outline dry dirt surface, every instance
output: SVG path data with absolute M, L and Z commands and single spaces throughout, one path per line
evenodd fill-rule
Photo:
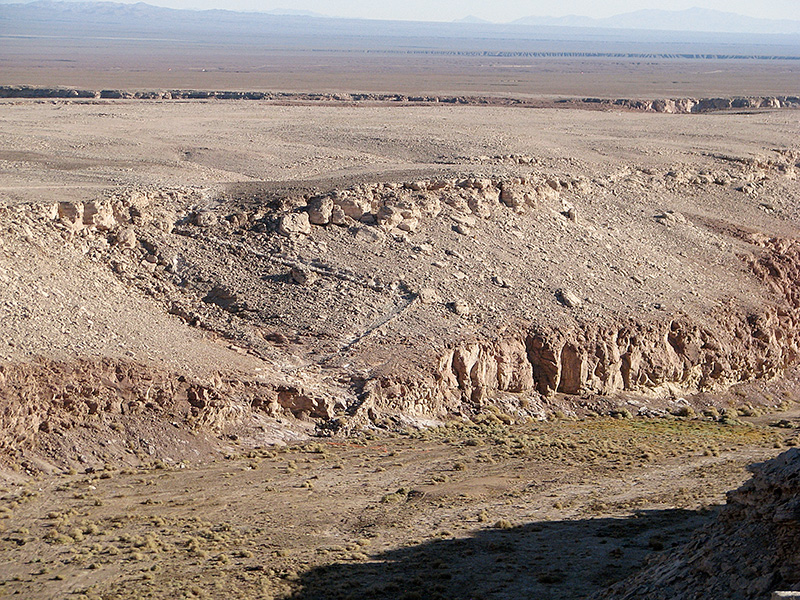
M 111 464 L 87 474 L 69 471 L 2 490 L 2 592 L 9 597 L 42 598 L 360 598 L 583 598 L 627 576 L 686 542 L 697 527 L 710 523 L 725 491 L 746 479 L 745 465 L 781 452 L 776 448 L 798 443 L 797 430 L 698 420 L 593 419 L 508 426 L 491 412 L 477 422 L 400 435 L 331 440 L 279 449 L 246 449 L 233 442 L 226 456 L 199 466 L 169 466 L 158 460 L 122 470 Z
M 439 598 L 587 597 L 635 573 L 651 555 L 683 545 L 697 526 L 710 521 L 725 492 L 746 480 L 746 464 L 774 457 L 797 441 L 800 246 L 797 238 L 800 111 L 753 109 L 696 114 L 510 108 L 493 106 L 301 105 L 256 101 L 15 100 L 0 102 L 0 447 L 3 484 L 1 593 L 34 598 L 246 597 L 343 598 Z M 772 587 L 797 585 L 800 576 L 753 566 L 765 582 L 746 597 L 761 598 Z

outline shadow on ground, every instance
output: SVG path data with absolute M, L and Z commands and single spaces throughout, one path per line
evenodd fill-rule
M 649 557 L 688 541 L 692 532 L 712 519 L 713 511 L 662 510 L 641 512 L 626 518 L 602 518 L 572 521 L 540 522 L 510 528 L 488 527 L 467 538 L 438 539 L 371 556 L 369 562 L 335 563 L 313 569 L 301 575 L 301 589 L 293 596 L 293 600 L 345 599 L 352 600 L 390 599 L 394 600 L 431 599 L 465 600 L 529 598 L 539 600 L 584 598 L 636 572 Z

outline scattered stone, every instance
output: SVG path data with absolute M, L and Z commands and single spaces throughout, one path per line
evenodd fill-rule
M 409 243 L 410 239 L 407 232 L 400 229 L 394 229 L 389 232 L 389 236 L 393 239 L 398 242 L 405 243 Z
M 307 210 L 310 223 L 316 225 L 325 225 L 330 224 L 334 208 L 334 201 L 328 196 L 323 196 L 310 199 Z M 344 213 L 340 209 L 341 214 L 344 215 Z
M 464 300 L 458 299 L 449 304 L 452 311 L 456 314 L 460 316 L 470 316 L 470 307 Z
M 131 249 L 137 246 L 137 238 L 134 229 L 130 227 L 125 227 L 116 232 L 115 239 L 115 244 L 124 249 Z
M 477 221 L 474 216 L 455 213 L 450 216 L 457 224 L 465 226 L 470 228 L 476 225 Z
M 502 278 L 496 275 L 492 277 L 492 283 L 497 286 L 503 288 L 510 288 L 512 287 L 510 283 Z
M 196 226 L 201 227 L 209 227 L 217 224 L 218 220 L 216 213 L 209 211 L 201 211 L 196 214 L 193 221 Z
M 669 210 L 663 213 L 655 216 L 655 219 L 660 223 L 667 226 L 674 225 L 678 223 L 684 224 L 688 222 L 685 217 L 681 213 Z
M 237 212 L 227 216 L 226 219 L 233 227 L 241 227 L 245 226 L 248 222 L 249 218 L 247 214 L 243 212 Z
M 290 272 L 291 280 L 298 284 L 305 286 L 313 284 L 318 278 L 317 273 L 308 269 L 300 267 L 293 267 Z
M 438 294 L 435 289 L 429 288 L 422 288 L 419 293 L 419 298 L 422 304 L 432 304 L 437 303 L 441 300 Z
M 565 216 L 571 221 L 573 222 L 577 222 L 577 212 L 575 208 L 573 207 L 569 207 L 565 212 Z
M 460 223 L 453 226 L 453 230 L 457 233 L 463 235 L 468 236 L 472 235 L 472 230 L 470 227 Z
M 362 226 L 357 229 L 355 233 L 355 241 L 363 243 L 382 243 L 385 239 L 385 234 L 376 228 L 367 226 Z
M 561 289 L 557 293 L 557 297 L 561 303 L 569 308 L 579 308 L 584 302 L 574 293 L 568 290 Z

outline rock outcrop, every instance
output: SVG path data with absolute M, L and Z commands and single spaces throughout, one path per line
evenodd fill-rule
M 50 204 L 39 226 L 97 261 L 106 263 L 118 278 L 157 300 L 163 310 L 189 324 L 236 343 L 236 347 L 292 376 L 276 380 L 266 401 L 245 400 L 242 406 L 266 405 L 321 421 L 337 420 L 358 426 L 476 414 L 491 404 L 501 404 L 509 414 L 542 417 L 557 394 L 575 399 L 559 401 L 567 409 L 587 398 L 611 398 L 624 391 L 659 399 L 724 388 L 740 382 L 776 377 L 800 358 L 800 242 L 727 229 L 721 234 L 700 217 L 672 210 L 656 210 L 635 224 L 646 236 L 690 250 L 700 243 L 707 249 L 692 260 L 702 265 L 708 255 L 724 262 L 728 281 L 741 281 L 748 291 L 729 301 L 728 291 L 684 309 L 664 310 L 646 288 L 664 275 L 668 286 L 688 281 L 687 273 L 667 272 L 657 251 L 633 258 L 620 251 L 623 220 L 591 207 L 610 195 L 607 189 L 658 186 L 677 191 L 705 184 L 730 195 L 740 195 L 735 186 L 745 181 L 791 184 L 798 155 L 790 150 L 765 158 L 720 159 L 726 170 L 653 169 L 628 171 L 603 181 L 541 172 L 529 156 L 480 157 L 480 162 L 521 164 L 525 173 L 487 170 L 475 176 L 359 184 L 346 189 L 242 200 L 213 196 L 203 189 L 124 189 L 91 201 Z M 636 304 L 626 298 L 612 311 L 603 306 L 623 287 Z M 316 364 L 324 364 L 324 376 L 311 367 L 303 385 L 291 378 Z M 715 274 L 693 273 L 693 281 L 716 285 Z M 684 287 L 680 301 L 691 298 L 696 289 Z M 580 277 L 571 275 L 575 264 L 584 270 Z M 210 395 L 203 406 L 216 406 Z
M 659 558 L 638 574 L 593 597 L 597 600 L 667 600 L 697 598 L 724 598 L 730 600 L 768 600 L 772 591 L 800 591 L 800 556 L 796 550 L 800 545 L 800 450 L 792 449 L 773 459 L 750 468 L 754 476 L 739 489 L 728 493 L 727 505 L 722 508 L 715 523 L 697 533 L 688 545 Z
M 436 371 L 411 383 L 406 379 L 388 378 L 368 388 L 371 407 L 438 419 L 452 412 L 477 412 L 488 403 L 503 397 L 520 410 L 540 405 L 537 399 L 557 394 L 609 396 L 623 392 L 666 396 L 688 394 L 725 388 L 733 384 L 779 376 L 800 357 L 800 292 L 796 286 L 800 276 L 800 242 L 772 239 L 764 242 L 764 252 L 758 257 L 746 258 L 754 273 L 775 292 L 770 301 L 751 311 L 727 307 L 700 323 L 682 314 L 667 320 L 645 323 L 633 319 L 610 324 L 586 323 L 571 329 L 532 325 L 527 329 L 501 335 L 496 339 L 461 344 L 439 358 Z
M 344 103 L 375 102 L 438 104 L 523 106 L 548 106 L 541 101 L 522 98 L 472 96 L 410 96 L 402 94 L 360 93 L 309 93 L 203 90 L 118 90 L 111 89 L 93 90 L 58 87 L 15 86 L 0 86 L 0 98 L 19 98 L 79 100 L 242 100 Z M 778 96 L 742 96 L 711 98 L 665 98 L 649 100 L 637 99 L 587 98 L 556 100 L 558 107 L 607 108 L 674 114 L 703 113 L 735 109 L 765 109 L 800 108 L 800 96 L 782 95 Z
M 558 197 L 559 185 L 540 175 L 515 178 L 473 178 L 438 180 L 422 180 L 405 183 L 389 183 L 365 185 L 312 197 L 304 208 L 307 216 L 299 217 L 297 213 L 288 213 L 280 217 L 277 231 L 288 236 L 286 222 L 302 220 L 304 225 L 290 228 L 293 233 L 311 233 L 305 224 L 348 226 L 360 222 L 372 225 L 391 235 L 401 236 L 418 231 L 423 219 L 436 217 L 440 214 L 443 205 L 448 205 L 466 214 L 481 218 L 491 218 L 493 208 L 503 206 L 518 212 L 534 210 L 541 201 Z M 462 221 L 457 224 L 466 227 L 475 226 L 473 221 Z
M 38 359 L 27 363 L 0 364 L 0 431 L 4 432 L 0 445 L 0 457 L 14 458 L 36 446 L 40 454 L 47 455 L 48 448 L 61 443 L 70 430 L 82 428 L 120 432 L 138 422 L 159 423 L 158 430 L 168 423 L 178 430 L 210 433 L 220 435 L 234 431 L 250 430 L 257 437 L 264 428 L 264 418 L 329 419 L 343 410 L 344 393 L 334 388 L 327 389 L 299 378 L 272 377 L 266 382 L 233 374 L 217 375 L 204 380 L 129 361 L 108 359 L 97 360 L 77 359 L 69 363 Z

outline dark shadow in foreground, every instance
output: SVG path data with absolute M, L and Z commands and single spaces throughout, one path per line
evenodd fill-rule
M 643 566 L 648 557 L 665 549 L 685 543 L 694 531 L 712 520 L 714 511 L 699 512 L 673 509 L 658 511 L 643 511 L 626 518 L 604 518 L 570 521 L 550 521 L 505 528 L 502 522 L 477 532 L 471 537 L 457 539 L 445 537 L 374 555 L 366 562 L 335 563 L 315 568 L 301 575 L 299 591 L 293 596 L 294 600 L 349 599 L 436 600 L 527 599 L 536 600 L 585 598 L 634 573 Z

